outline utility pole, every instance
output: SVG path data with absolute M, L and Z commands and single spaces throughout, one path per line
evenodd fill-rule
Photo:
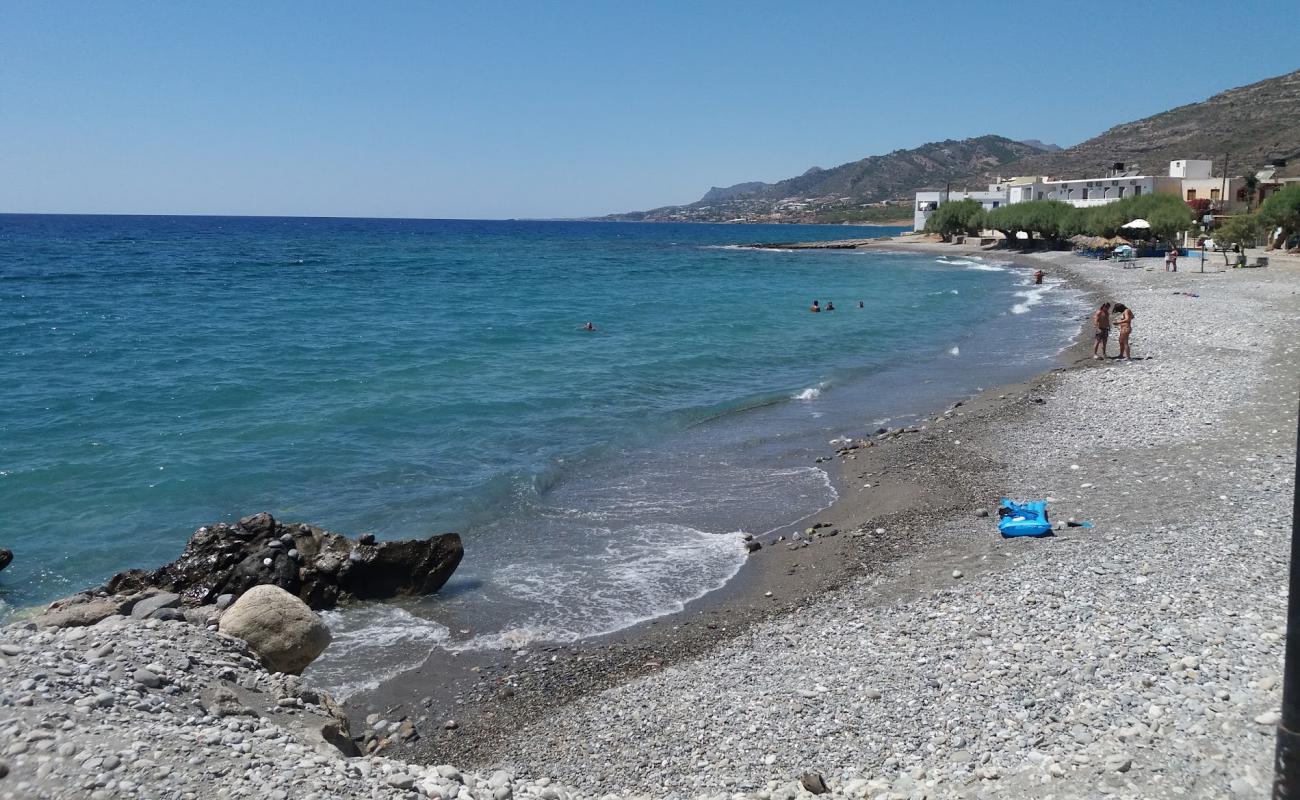
M 1225 152 L 1223 171 L 1221 195 L 1220 201 L 1222 205 L 1222 209 L 1226 209 L 1228 201 L 1227 192 L 1228 169 L 1229 159 L 1229 153 Z
M 1288 615 L 1285 645 L 1285 659 L 1281 717 L 1276 736 L 1275 769 L 1272 797 L 1276 800 L 1300 800 L 1300 521 L 1300 427 L 1297 431 L 1297 451 L 1296 482 L 1293 486 L 1293 511 L 1288 603 Z

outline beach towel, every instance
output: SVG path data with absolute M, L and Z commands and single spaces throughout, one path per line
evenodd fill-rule
M 998 512 L 999 516 L 998 528 L 1003 537 L 1036 536 L 1052 535 L 1052 524 L 1048 518 L 1047 505 L 1045 500 L 1030 501 L 1022 503 L 1003 498 Z

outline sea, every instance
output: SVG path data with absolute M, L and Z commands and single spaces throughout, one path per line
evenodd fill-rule
M 1052 366 L 1086 314 L 1079 294 L 1052 279 L 1034 286 L 1028 270 L 1002 259 L 880 251 L 751 249 L 740 244 L 885 236 L 901 230 L 875 227 L 303 218 L 0 215 L 0 544 L 16 556 L 0 577 L 0 617 L 99 583 L 118 570 L 158 566 L 177 556 L 195 527 L 260 511 L 350 534 L 398 540 L 456 530 L 464 537 L 465 561 L 445 588 L 432 598 L 354 606 L 327 613 L 335 639 L 310 674 L 343 696 L 361 690 L 350 665 L 361 657 L 392 672 L 416 666 L 431 649 L 524 648 L 539 642 L 573 642 L 675 611 L 731 580 L 746 558 L 741 536 L 768 534 L 826 509 L 842 488 L 819 461 L 840 441 L 912 421 L 978 389 L 1029 377 Z

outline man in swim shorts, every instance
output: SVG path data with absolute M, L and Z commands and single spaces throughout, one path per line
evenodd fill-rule
M 1111 324 L 1110 319 L 1110 313 L 1111 303 L 1105 301 L 1095 312 L 1092 319 L 1095 329 L 1093 358 L 1103 360 L 1106 356 L 1106 351 Z

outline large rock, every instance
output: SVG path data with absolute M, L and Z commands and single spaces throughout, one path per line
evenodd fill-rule
M 162 592 L 140 599 L 131 607 L 130 617 L 141 619 L 147 618 L 155 612 L 161 609 L 176 609 L 180 603 L 180 595 L 170 592 Z
M 2 570 L 12 562 L 13 555 L 11 551 L 0 547 L 0 570 Z
M 444 534 L 427 539 L 375 543 L 373 537 L 363 536 L 359 542 L 310 525 L 278 523 L 270 514 L 261 513 L 242 518 L 237 525 L 220 524 L 198 528 L 177 560 L 155 571 L 132 570 L 116 575 L 103 587 L 107 594 L 117 595 L 164 591 L 179 594 L 186 606 L 213 604 L 225 593 L 237 597 L 257 585 L 273 585 L 289 592 L 316 609 L 333 608 L 339 601 L 354 598 L 380 599 L 401 595 L 426 595 L 437 591 L 455 571 L 464 553 L 458 534 Z
M 220 618 L 219 632 L 245 640 L 270 671 L 298 674 L 323 652 L 331 640 L 331 635 L 321 619 L 302 600 L 277 586 L 259 585 L 246 591 Z
M 32 619 L 40 627 L 77 627 L 94 625 L 109 617 L 122 614 L 124 610 L 134 598 L 114 597 L 101 597 L 85 594 L 77 594 L 53 603 L 44 611 Z

